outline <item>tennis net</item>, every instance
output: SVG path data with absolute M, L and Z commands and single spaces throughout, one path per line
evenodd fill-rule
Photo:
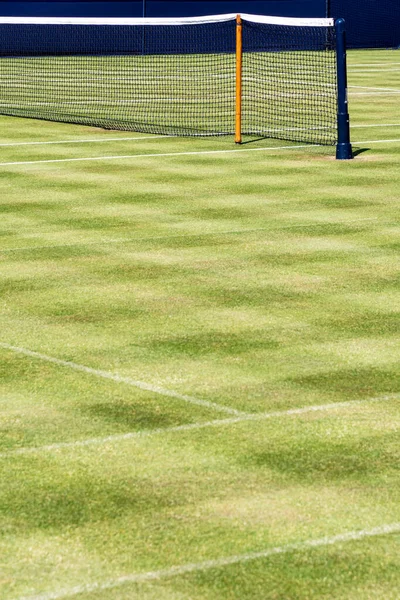
M 236 142 L 244 134 L 323 144 L 335 144 L 337 140 L 337 73 L 335 27 L 331 19 L 293 19 L 247 15 L 218 15 L 210 17 L 171 19 L 121 19 L 0 17 L 0 114 L 82 124 L 111 129 L 184 136 L 236 134 Z

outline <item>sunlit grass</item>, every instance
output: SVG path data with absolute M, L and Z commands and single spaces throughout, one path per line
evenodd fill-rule
M 398 452 L 400 373 L 398 357 L 400 329 L 399 196 L 400 121 L 397 95 L 374 95 L 377 87 L 398 88 L 398 72 L 353 73 L 352 64 L 400 60 L 395 52 L 350 52 L 349 84 L 363 87 L 370 95 L 355 95 L 359 88 L 349 87 L 352 124 L 380 126 L 353 129 L 354 161 L 334 161 L 334 148 L 278 148 L 286 142 L 249 139 L 238 149 L 230 138 L 155 138 L 123 141 L 127 133 L 8 117 L 0 118 L 0 143 L 93 140 L 93 144 L 0 146 L 0 344 L 0 458 L 1 598 L 64 598 L 62 590 L 99 583 L 99 589 L 75 594 L 79 600 L 158 600 L 397 599 L 399 586 L 398 534 L 291 552 L 254 561 L 105 589 L 100 587 L 123 576 L 255 552 L 400 522 Z M 154 386 L 153 392 L 13 351 L 10 345 Z M 227 415 L 185 401 L 185 395 L 258 416 L 254 420 L 220 425 L 210 423 Z M 287 414 L 290 409 L 330 404 L 318 412 Z M 96 156 L 105 160 L 44 163 L 40 160 L 86 159 Z M 169 389 L 182 397 L 166 397 L 154 388 Z M 399 139 L 399 143 L 371 143 L 385 139 Z M 184 151 L 198 154 L 154 156 Z M 266 420 L 264 413 L 283 412 Z

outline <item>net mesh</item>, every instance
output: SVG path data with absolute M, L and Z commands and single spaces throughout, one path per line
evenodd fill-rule
M 113 129 L 186 136 L 233 134 L 235 130 L 236 42 L 236 24 L 234 18 L 223 22 L 173 25 L 50 24 L 28 24 L 14 23 L 0 24 L 0 114 L 68 122 Z M 333 27 L 286 27 L 243 21 L 243 134 L 334 145 L 336 139 L 336 77 Z
M 334 28 L 327 29 L 318 27 L 297 28 L 281 26 L 245 22 L 243 32 L 243 129 L 246 133 L 297 141 L 326 144 L 335 144 L 337 135 L 336 130 L 337 95 L 335 37 Z

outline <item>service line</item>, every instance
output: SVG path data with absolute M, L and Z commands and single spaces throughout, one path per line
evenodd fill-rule
M 169 434 L 192 431 L 216 427 L 222 427 L 247 422 L 258 422 L 275 418 L 280 418 L 334 410 L 345 408 L 350 408 L 368 403 L 382 403 L 400 398 L 400 393 L 388 395 L 319 405 L 313 405 L 285 410 L 260 413 L 246 414 L 240 416 L 223 419 L 217 419 L 204 422 L 192 423 L 168 427 L 151 429 L 131 432 L 81 440 L 77 440 L 69 442 L 62 442 L 33 447 L 22 447 L 0 452 L 0 458 L 7 458 L 11 456 L 26 455 L 31 455 L 67 449 L 122 442 L 128 440 L 146 438 L 156 435 L 165 434 Z

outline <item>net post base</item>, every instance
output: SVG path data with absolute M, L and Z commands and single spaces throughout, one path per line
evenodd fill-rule
M 336 159 L 339 160 L 348 160 L 353 159 L 353 155 L 351 143 L 341 143 L 337 144 L 336 149 Z

